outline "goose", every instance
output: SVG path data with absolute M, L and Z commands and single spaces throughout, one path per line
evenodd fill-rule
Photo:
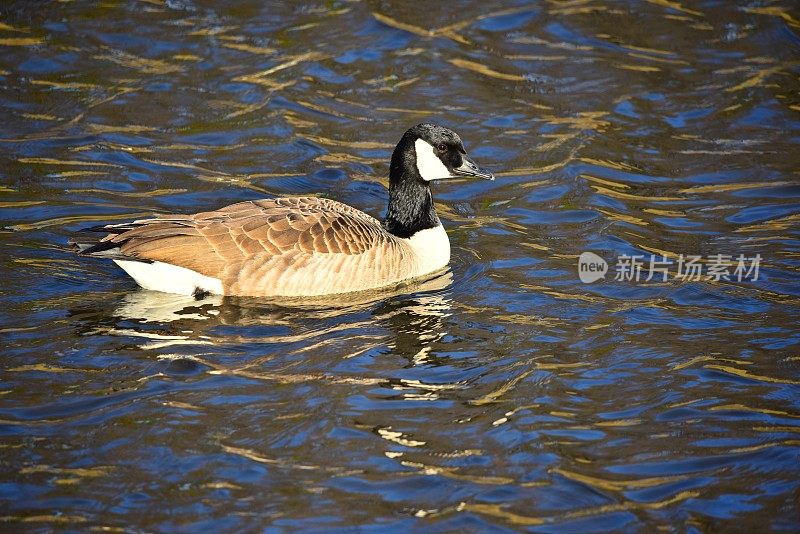
M 494 180 L 493 174 L 478 167 L 467 155 L 460 137 L 449 128 L 422 122 L 406 131 L 393 151 L 390 168 L 388 209 L 383 222 L 357 209 L 332 199 L 316 197 L 292 197 L 244 201 L 216 210 L 187 215 L 159 215 L 126 223 L 96 226 L 84 230 L 107 234 L 95 240 L 72 239 L 80 255 L 111 259 L 144 289 L 198 297 L 210 294 L 258 297 L 317 297 L 378 289 L 425 276 L 444 269 L 450 261 L 450 242 L 434 207 L 430 187 L 431 182 L 450 178 L 473 177 Z

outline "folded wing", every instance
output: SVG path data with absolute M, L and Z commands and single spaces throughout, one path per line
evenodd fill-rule
M 239 203 L 214 211 L 190 215 L 160 216 L 127 224 L 102 227 L 110 233 L 96 245 L 84 249 L 82 253 L 89 254 L 112 251 L 118 257 L 165 263 L 185 268 L 220 280 L 226 294 L 259 296 L 337 293 L 373 288 L 413 276 L 413 264 L 407 245 L 384 230 L 377 219 L 346 205 L 329 199 L 302 197 L 251 201 Z

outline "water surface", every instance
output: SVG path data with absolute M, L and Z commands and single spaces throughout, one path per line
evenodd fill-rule
M 582 531 L 677 529 L 683 531 L 798 529 L 800 417 L 800 13 L 791 2 L 632 2 L 436 3 L 423 7 L 394 1 L 291 3 L 151 0 L 4 4 L 0 11 L 0 197 L 2 308 L 0 312 L 0 518 L 8 529 L 126 529 L 148 531 L 257 531 L 270 528 L 336 530 L 359 525 L 377 529 Z M 65 244 L 79 228 L 157 213 L 209 210 L 242 200 L 288 195 L 325 194 L 379 217 L 385 208 L 389 155 L 403 130 L 426 119 L 458 130 L 475 160 L 498 173 L 497 181 L 436 183 L 434 195 L 453 247 L 451 271 L 426 285 L 335 306 L 282 306 L 254 299 L 187 299 L 142 291 L 113 264 L 74 257 Z M 615 281 L 616 257 L 653 254 L 675 260 L 681 255 L 762 257 L 758 279 Z M 578 279 L 577 257 L 589 250 L 611 262 L 605 279 L 586 285 Z

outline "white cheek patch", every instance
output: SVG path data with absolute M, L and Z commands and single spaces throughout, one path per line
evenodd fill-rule
M 421 177 L 426 181 L 430 181 L 438 179 L 442 179 L 451 177 L 451 173 L 435 153 L 433 147 L 427 142 L 421 139 L 415 140 L 416 161 L 417 169 Z

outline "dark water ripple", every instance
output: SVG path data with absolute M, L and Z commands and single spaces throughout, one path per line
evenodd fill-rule
M 0 6 L 0 217 L 2 246 L 0 405 L 0 520 L 11 529 L 96 528 L 163 531 L 372 528 L 376 529 L 584 531 L 632 530 L 797 530 L 800 363 L 800 174 L 800 13 L 791 2 L 541 2 L 407 4 L 391 2 L 298 4 L 144 0 L 95 4 L 18 2 Z M 322 193 L 379 215 L 385 206 L 389 154 L 402 131 L 421 120 L 435 120 L 460 132 L 474 157 L 498 173 L 498 181 L 443 184 L 434 192 L 455 256 L 448 275 L 369 302 L 343 302 L 334 307 L 283 306 L 251 299 L 184 299 L 140 291 L 112 265 L 77 260 L 64 243 L 80 227 L 159 212 L 204 210 L 263 196 Z M 762 255 L 759 280 L 619 282 L 611 278 L 587 286 L 577 279 L 577 256 L 586 250 L 602 255 Z

